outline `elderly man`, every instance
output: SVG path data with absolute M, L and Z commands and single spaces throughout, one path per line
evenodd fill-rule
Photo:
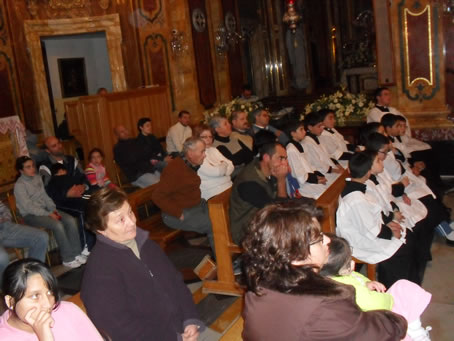
M 174 156 L 181 152 L 183 148 L 183 144 L 186 140 L 188 138 L 192 136 L 192 130 L 190 126 L 189 127 L 190 121 L 190 113 L 187 111 L 181 111 L 178 115 L 178 121 L 174 126 L 170 127 L 166 138 L 166 143 L 167 151 L 170 155 Z
M 78 160 L 73 156 L 64 154 L 63 146 L 60 140 L 54 136 L 49 136 L 44 141 L 45 149 L 48 154 L 47 159 L 42 162 L 39 168 L 39 173 L 42 177 L 46 187 L 49 182 L 51 177 L 51 166 L 56 163 L 64 164 L 68 175 L 76 179 L 81 183 L 85 181 L 85 174 Z M 72 188 L 68 194 L 69 197 L 79 197 L 85 190 L 83 186 L 81 186 Z
M 153 193 L 152 198 L 154 202 L 162 211 L 162 217 L 165 224 L 171 228 L 190 231 L 194 231 L 205 235 L 206 233 L 213 251 L 214 247 L 211 222 L 209 216 L 207 203 L 201 196 L 200 186 L 201 181 L 197 173 L 197 171 L 205 158 L 205 143 L 200 139 L 191 137 L 183 145 L 183 155 L 172 159 L 162 173 L 158 187 Z
M 215 133 L 213 147 L 216 147 L 227 159 L 231 160 L 235 168 L 235 176 L 238 170 L 238 169 L 252 161 L 254 155 L 252 152 L 241 140 L 231 137 L 232 131 L 231 125 L 225 117 L 219 116 L 215 116 L 210 119 L 209 125 Z
M 159 182 L 160 177 L 160 173 L 154 166 L 149 154 L 144 151 L 144 146 L 135 139 L 130 138 L 130 133 L 124 126 L 120 125 L 114 128 L 114 134 L 117 136 L 118 140 L 114 147 L 114 158 L 130 182 L 134 185 L 143 188 Z
M 242 142 L 251 150 L 253 149 L 253 138 L 248 134 L 249 124 L 247 118 L 247 113 L 243 111 L 234 111 L 231 116 L 231 123 L 233 130 L 231 136 L 232 138 L 236 138 Z
M 286 184 L 286 178 L 289 172 L 286 149 L 278 143 L 269 143 L 262 146 L 259 151 L 259 157 L 245 167 L 240 173 L 234 181 L 230 203 L 230 218 L 232 239 L 236 243 L 240 243 L 244 235 L 245 230 L 254 214 L 266 205 L 277 200 L 283 200 L 288 198 Z
M 285 133 L 269 124 L 270 118 L 269 111 L 263 108 L 260 108 L 255 110 L 250 113 L 250 120 L 253 124 L 250 130 L 250 134 L 253 136 L 262 130 L 266 130 L 274 133 L 280 143 L 285 146 L 289 141 L 289 139 Z

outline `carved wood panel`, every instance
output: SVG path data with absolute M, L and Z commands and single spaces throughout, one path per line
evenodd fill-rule
M 241 40 L 239 43 L 230 47 L 228 53 L 229 69 L 229 73 L 231 85 L 231 93 L 233 97 L 237 97 L 241 95 L 242 88 L 244 80 L 243 73 L 240 44 L 242 44 Z M 222 0 L 223 9 L 224 17 L 224 24 L 227 29 L 233 29 L 237 32 L 240 32 L 240 23 L 237 9 L 235 0 Z
M 213 106 L 216 101 L 216 94 L 211 51 L 211 44 L 208 31 L 208 19 L 204 0 L 188 0 L 191 21 L 193 46 L 196 65 L 198 85 L 199 89 L 200 103 L 207 109 Z

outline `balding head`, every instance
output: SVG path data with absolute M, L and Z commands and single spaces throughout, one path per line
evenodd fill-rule
M 114 128 L 114 134 L 117 136 L 118 140 L 125 140 L 129 138 L 130 137 L 130 133 L 129 132 L 123 125 L 119 125 Z
M 53 156 L 57 158 L 60 158 L 64 156 L 64 152 L 63 147 L 59 139 L 58 139 L 54 136 L 50 136 L 46 138 L 45 137 L 44 143 L 47 152 Z

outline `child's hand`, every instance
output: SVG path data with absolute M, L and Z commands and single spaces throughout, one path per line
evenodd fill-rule
M 317 180 L 318 184 L 326 184 L 327 182 L 327 181 L 326 177 L 317 176 Z
M 369 290 L 372 290 L 383 293 L 386 292 L 386 288 L 382 283 L 375 281 L 369 281 L 371 282 L 367 282 L 366 285 Z
M 403 194 L 402 198 L 404 203 L 408 205 L 411 205 L 411 199 L 407 196 L 409 195 Z

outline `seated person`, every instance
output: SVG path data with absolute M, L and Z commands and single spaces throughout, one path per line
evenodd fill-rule
M 251 136 L 255 136 L 258 132 L 262 130 L 266 130 L 270 131 L 275 134 L 279 141 L 282 145 L 286 145 L 289 139 L 285 133 L 269 124 L 270 118 L 269 111 L 263 108 L 259 108 L 249 113 L 249 120 L 252 124 L 250 131 Z
M 208 206 L 205 200 L 201 196 L 201 189 L 200 191 L 201 180 L 197 173 L 205 158 L 205 143 L 200 139 L 193 137 L 184 142 L 183 148 L 183 154 L 172 159 L 163 171 L 161 179 L 152 195 L 153 202 L 161 209 L 163 222 L 168 226 L 175 229 L 188 231 L 192 231 L 207 235 L 209 241 L 212 249 L 214 252 L 214 245 L 212 227 L 208 211 Z
M 13 223 L 10 210 L 0 201 L 0 284 L 2 281 L 2 275 L 9 262 L 9 256 L 5 248 L 28 248 L 28 257 L 44 261 L 48 244 L 48 234 L 40 229 L 20 224 Z
M 320 172 L 314 169 L 312 165 L 308 161 L 303 147 L 301 143 L 305 137 L 306 133 L 303 122 L 299 121 L 292 121 L 287 124 L 285 131 L 287 135 L 291 137 L 290 141 L 287 145 L 286 149 L 288 157 L 288 161 L 292 176 L 298 181 L 299 187 L 298 191 L 302 196 L 317 199 L 328 187 L 327 182 L 328 182 L 327 178 Z
M 387 216 L 383 213 L 382 208 L 375 198 L 366 192 L 367 187 L 365 183 L 370 177 L 374 159 L 370 153 L 360 152 L 353 155 L 349 162 L 349 169 L 351 177 L 347 179 L 345 187 L 341 194 L 339 201 L 339 206 L 336 213 L 336 219 L 337 225 L 336 234 L 348 240 L 353 249 L 353 256 L 364 262 L 372 264 L 378 264 L 378 272 L 380 281 L 389 287 L 400 279 L 407 279 L 417 283 L 420 279 L 416 270 L 418 265 L 415 260 L 417 256 L 414 235 L 407 233 L 406 240 L 403 234 L 407 231 L 395 220 L 392 214 Z
M 306 130 L 306 136 L 301 142 L 307 156 L 307 159 L 313 167 L 325 175 L 332 173 L 342 173 L 344 170 L 340 164 L 334 159 L 330 157 L 330 156 L 324 147 L 320 142 L 319 138 L 324 128 L 322 116 L 315 112 L 311 112 L 304 117 L 304 126 Z
M 0 318 L 0 340 L 5 341 L 30 340 L 65 340 L 72 341 L 81 340 L 100 341 L 104 340 L 90 320 L 80 308 L 70 302 L 61 301 L 57 279 L 46 265 L 36 259 L 21 259 L 9 265 L 5 271 L 2 291 L 7 309 Z
M 118 141 L 114 147 L 114 159 L 132 185 L 142 188 L 148 187 L 160 181 L 160 173 L 153 165 L 152 161 L 139 145 L 136 139 L 131 139 L 129 132 L 124 126 L 121 125 L 114 128 L 114 132 L 118 139 Z
M 90 232 L 85 229 L 85 208 L 87 200 L 90 196 L 90 192 L 87 185 L 77 182 L 74 177 L 69 176 L 64 165 L 59 163 L 51 165 L 51 170 L 52 176 L 46 188 L 46 192 L 56 205 L 57 208 L 69 214 L 78 219 L 79 236 L 84 254 L 88 255 L 95 242 L 95 236 Z M 78 191 L 78 196 L 67 196 L 75 187 Z
M 247 113 L 243 111 L 235 111 L 231 114 L 230 121 L 232 128 L 232 132 L 231 137 L 236 138 L 242 142 L 251 150 L 253 149 L 253 138 L 249 134 L 249 123 L 247 119 Z
M 329 276 L 336 281 L 348 285 L 352 285 L 355 289 L 355 294 L 356 302 L 363 311 L 378 310 L 383 309 L 390 310 L 406 318 L 408 324 L 407 335 L 404 340 L 424 340 L 431 341 L 428 332 L 432 327 L 422 328 L 420 317 L 430 302 L 431 294 L 426 291 L 418 285 L 405 280 L 400 280 L 395 283 L 387 290 L 383 284 L 375 281 L 371 281 L 366 277 L 359 273 L 354 271 L 355 264 L 353 260 L 350 246 L 345 239 L 334 235 L 330 235 L 331 242 L 329 244 L 329 256 L 320 273 L 325 276 Z
M 370 110 L 367 117 L 367 123 L 376 122 L 380 123 L 383 116 L 389 113 L 406 117 L 395 108 L 390 106 L 392 98 L 391 93 L 388 88 L 384 87 L 380 87 L 375 90 L 375 99 L 376 103 L 375 107 Z M 411 136 L 411 131 L 410 126 L 407 119 L 405 118 L 407 122 L 407 126 L 406 135 Z
M 83 182 L 85 178 L 84 172 L 78 160 L 74 156 L 64 154 L 63 146 L 60 140 L 53 136 L 45 138 L 44 143 L 48 156 L 46 160 L 42 162 L 39 168 L 39 174 L 42 176 L 45 187 L 47 185 L 51 177 L 51 169 L 52 164 L 59 163 L 64 165 L 67 170 L 69 176 L 73 177 L 77 181 Z
M 250 85 L 249 84 L 245 84 L 242 88 L 242 92 L 240 98 L 241 101 L 246 102 L 256 102 L 260 99 L 255 95 L 253 95 L 252 89 Z
M 215 147 L 228 159 L 232 161 L 233 165 L 238 169 L 239 169 L 253 160 L 253 153 L 241 140 L 231 137 L 232 132 L 231 125 L 225 117 L 219 116 L 215 116 L 210 119 L 209 125 L 215 133 L 213 145 Z
M 338 132 L 335 128 L 336 119 L 334 112 L 328 109 L 321 109 L 318 113 L 323 121 L 324 129 L 319 137 L 320 142 L 328 153 L 331 158 L 338 160 L 349 160 L 353 153 L 357 149 L 356 145 L 350 143 L 344 139 L 343 135 Z
M 278 340 L 292 341 L 313 340 L 346 340 L 353 341 L 376 340 L 400 340 L 406 335 L 407 323 L 403 317 L 390 311 L 382 310 L 363 312 L 355 302 L 355 290 L 350 286 L 338 283 L 320 274 L 320 270 L 330 257 L 328 247 L 330 239 L 322 233 L 318 220 L 322 212 L 312 204 L 293 201 L 268 205 L 257 213 L 248 228 L 243 244 L 243 261 L 248 292 L 245 294 L 243 315 L 244 321 L 243 340 L 273 341 Z
M 137 126 L 139 131 L 137 138 L 137 142 L 143 152 L 150 160 L 155 169 L 161 172 L 171 158 L 164 150 L 161 144 L 158 140 L 152 133 L 152 129 L 151 118 L 145 117 L 138 120 Z
M 206 150 L 206 156 L 197 172 L 197 173 L 201 180 L 200 191 L 201 189 L 201 197 L 206 200 L 210 199 L 210 198 L 223 192 L 232 186 L 231 174 L 234 170 L 233 163 L 228 159 L 222 155 L 218 149 L 212 146 L 213 142 L 213 135 L 211 129 L 206 125 L 201 124 L 193 128 L 194 137 L 198 138 L 205 142 Z
M 236 178 L 233 185 L 230 201 L 230 229 L 233 241 L 238 244 L 241 242 L 248 225 L 255 213 L 266 205 L 278 200 L 285 200 L 288 198 L 286 185 L 286 178 L 289 173 L 289 166 L 287 160 L 287 154 L 285 148 L 276 142 L 263 145 L 260 149 L 258 158 L 256 158 L 243 169 Z
M 190 113 L 184 110 L 179 112 L 178 117 L 178 122 L 174 125 L 169 128 L 166 139 L 166 143 L 167 153 L 172 156 L 176 156 L 182 152 L 184 143 L 188 138 L 192 136 L 192 130 L 190 126 Z
M 73 268 L 77 268 L 86 263 L 87 259 L 86 255 L 81 253 L 82 249 L 79 240 L 77 222 L 75 218 L 61 210 L 57 210 L 56 205 L 46 193 L 41 177 L 37 175 L 33 160 L 27 156 L 22 156 L 16 159 L 16 168 L 20 175 L 14 186 L 14 193 L 18 210 L 27 225 L 48 229 L 52 230 L 59 247 L 64 266 Z
M 90 261 L 85 270 L 82 282 L 81 297 L 90 317 L 98 328 L 105 331 L 114 340 L 197 340 L 198 335 L 205 327 L 200 320 L 190 292 L 182 279 L 181 273 L 176 269 L 159 246 L 149 238 L 149 233 L 136 226 L 136 218 L 128 202 L 126 193 L 118 189 L 103 188 L 92 195 L 87 206 L 87 227 L 97 235 L 97 242 L 90 257 Z M 169 166 L 178 159 L 169 162 Z
M 117 187 L 110 179 L 103 164 L 104 154 L 102 150 L 98 148 L 93 148 L 88 155 L 88 159 L 89 163 L 85 169 L 85 175 L 89 183 L 92 190 L 96 190 L 107 186 L 113 188 Z
M 425 151 L 411 151 L 403 142 L 401 135 L 404 135 L 404 128 L 407 121 L 402 116 L 390 114 L 385 114 L 382 118 L 381 124 L 384 125 L 385 133 L 390 139 L 392 143 L 395 156 L 401 163 L 408 166 L 409 163 L 416 166 L 422 170 L 422 174 L 427 181 L 427 184 L 438 197 L 442 197 L 444 193 L 444 185 L 440 177 L 438 169 L 438 163 L 430 149 Z

